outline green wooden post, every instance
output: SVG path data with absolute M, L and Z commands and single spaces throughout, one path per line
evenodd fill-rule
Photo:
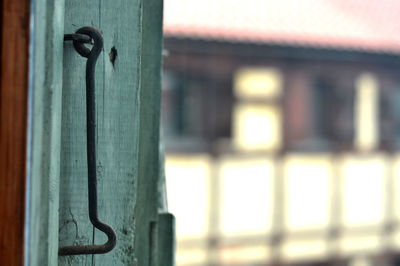
M 30 181 L 27 188 L 29 196 L 26 207 L 29 211 L 26 218 L 27 224 L 26 229 L 28 236 L 28 243 L 26 243 L 27 255 L 25 259 L 29 266 L 57 265 L 58 235 L 59 178 L 60 174 L 60 152 L 61 118 L 62 68 L 63 43 L 64 25 L 64 0 L 37 0 L 33 6 L 34 21 L 32 34 L 33 48 L 33 68 L 31 69 L 33 77 L 33 89 L 32 100 L 30 108 L 32 112 L 33 122 L 31 126 L 32 144 L 31 158 L 27 158 L 31 166 Z
M 115 1 L 101 0 L 36 0 L 34 7 L 34 91 L 32 108 L 34 117 L 32 128 L 32 181 L 29 191 L 30 212 L 28 222 L 29 234 L 28 256 L 27 261 L 29 265 L 134 265 L 137 260 L 139 265 L 174 265 L 159 263 L 157 259 L 161 254 L 157 248 L 161 246 L 165 254 L 172 254 L 173 246 L 166 246 L 173 238 L 172 219 L 168 224 L 160 217 L 161 231 L 158 235 L 159 212 L 166 212 L 165 184 L 159 152 L 160 87 L 162 35 L 162 0 L 119 0 Z M 104 40 L 104 49 L 98 60 L 96 68 L 97 134 L 97 160 L 99 217 L 114 228 L 118 237 L 117 247 L 109 253 L 101 255 L 82 255 L 59 257 L 57 253 L 58 247 L 66 245 L 102 244 L 107 240 L 102 232 L 95 231 L 88 218 L 86 143 L 85 71 L 86 59 L 77 54 L 71 43 L 63 43 L 63 33 L 72 33 L 82 26 L 94 26 L 102 32 Z
M 172 237 L 173 228 L 160 232 L 159 221 L 159 212 L 163 212 L 167 211 L 165 197 L 165 185 L 163 171 L 163 158 L 159 156 L 159 137 L 161 70 L 162 30 L 162 0 L 147 0 L 142 2 L 142 25 L 141 84 L 140 98 L 141 104 L 140 108 L 139 149 L 139 169 L 137 202 L 135 210 L 135 214 L 137 221 L 135 235 L 135 255 L 140 266 L 170 266 L 174 262 L 162 261 L 159 260 L 161 254 L 167 253 L 171 250 L 173 250 L 173 246 L 160 246 L 159 243 L 165 243 L 162 239 L 168 236 L 167 230 Z M 163 249 L 164 253 L 159 249 Z

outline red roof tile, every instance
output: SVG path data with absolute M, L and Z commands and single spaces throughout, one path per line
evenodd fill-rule
M 316 47 L 328 47 L 338 49 L 352 49 L 393 53 L 400 53 L 400 0 L 165 0 L 164 23 L 164 29 L 165 35 L 185 38 L 196 38 L 258 43 L 270 43 L 309 46 Z

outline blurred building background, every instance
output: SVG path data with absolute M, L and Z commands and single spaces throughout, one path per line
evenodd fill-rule
M 177 218 L 178 249 L 176 265 L 350 265 L 355 266 L 384 265 L 400 265 L 400 0 L 165 0 L 164 27 L 165 35 L 162 110 L 163 139 L 166 151 L 166 169 L 169 209 Z

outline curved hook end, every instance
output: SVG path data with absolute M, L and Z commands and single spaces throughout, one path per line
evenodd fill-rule
M 92 55 L 97 57 L 100 53 L 103 47 L 103 39 L 101 34 L 99 30 L 93 27 L 86 26 L 88 27 L 83 27 L 77 30 L 75 34 L 82 34 L 87 35 L 93 40 L 94 44 L 92 49 L 87 48 L 84 44 L 83 42 L 77 40 L 73 40 L 73 44 L 76 51 L 82 56 L 87 58 Z

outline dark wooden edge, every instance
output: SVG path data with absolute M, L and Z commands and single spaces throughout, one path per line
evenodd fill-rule
M 24 224 L 26 169 L 27 125 L 27 111 L 29 51 L 30 0 L 1 0 L 1 52 L 0 75 L 0 265 L 11 265 L 16 266 L 23 265 L 24 245 Z

